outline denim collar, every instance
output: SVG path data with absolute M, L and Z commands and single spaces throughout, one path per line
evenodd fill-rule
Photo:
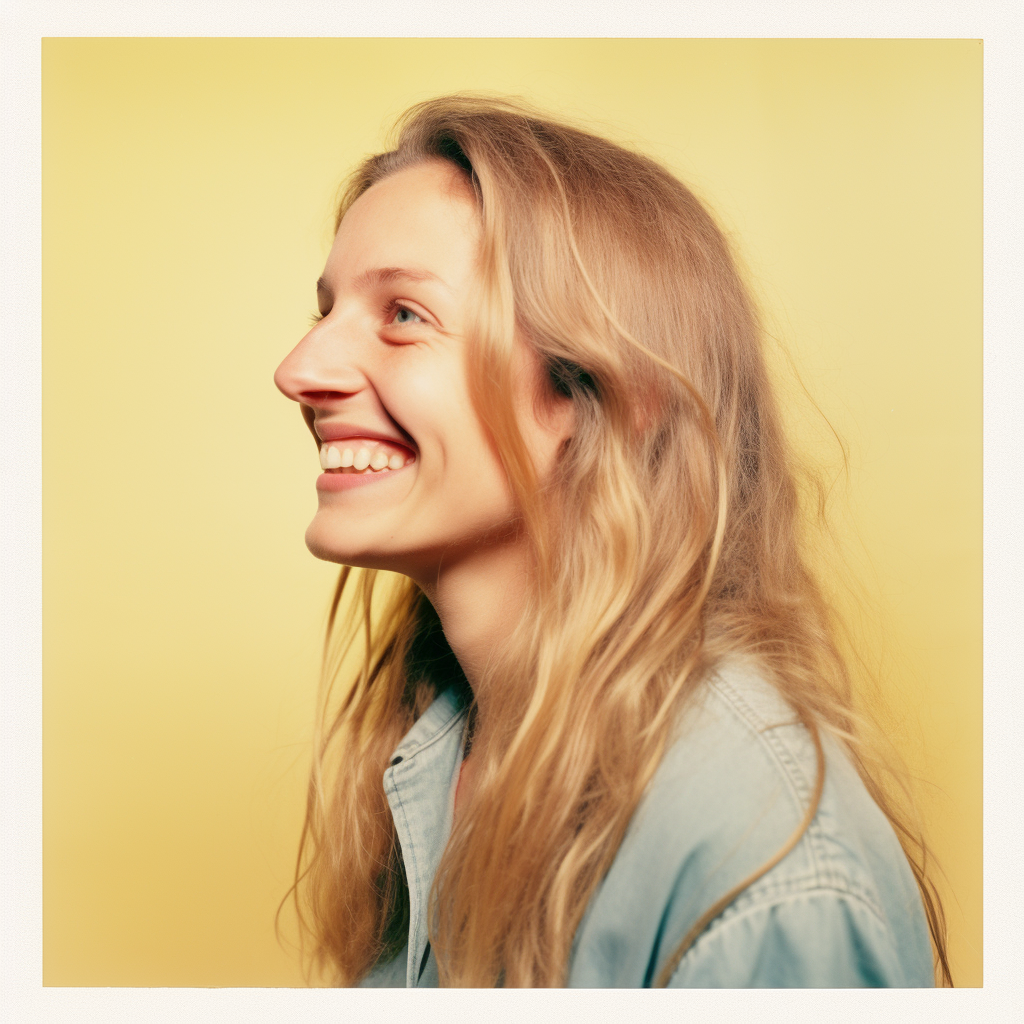
M 407 966 L 407 985 L 416 986 L 427 948 L 428 936 L 428 905 L 430 889 L 451 830 L 456 782 L 461 761 L 468 704 L 463 690 L 453 686 L 443 691 L 417 721 L 395 749 L 383 777 L 384 789 L 392 813 L 405 867 L 410 899 L 410 918 Z

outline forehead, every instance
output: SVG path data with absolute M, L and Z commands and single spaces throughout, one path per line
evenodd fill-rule
M 475 259 L 480 240 L 480 220 L 473 192 L 460 171 L 445 161 L 429 161 L 398 171 L 372 186 L 349 209 L 339 226 L 327 265 L 328 273 L 356 272 L 368 266 L 395 266 L 428 270 L 444 278 L 446 268 L 458 278 Z

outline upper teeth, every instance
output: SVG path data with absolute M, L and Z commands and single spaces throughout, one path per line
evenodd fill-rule
M 406 464 L 407 458 L 400 452 L 386 450 L 383 442 L 375 442 L 373 452 L 368 444 L 346 446 L 324 443 L 320 449 L 320 463 L 323 470 L 351 468 L 355 471 L 364 471 L 369 467 L 376 472 L 386 469 L 394 470 L 402 468 Z

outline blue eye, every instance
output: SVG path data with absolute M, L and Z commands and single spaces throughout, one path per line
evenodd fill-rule
M 423 322 L 421 317 L 404 307 L 397 307 L 392 321 L 397 324 L 404 324 L 418 322 Z

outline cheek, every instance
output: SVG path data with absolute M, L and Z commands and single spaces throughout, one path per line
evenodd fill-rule
M 395 348 L 373 381 L 374 388 L 389 413 L 399 422 L 408 421 L 408 430 L 416 440 L 416 429 L 434 435 L 447 418 L 463 418 L 465 408 L 471 405 L 464 376 L 458 361 L 444 354 L 411 346 Z
M 508 516 L 512 508 L 511 492 L 499 457 L 472 404 L 464 367 L 456 357 L 442 358 L 439 352 L 407 353 L 404 361 L 395 360 L 389 373 L 380 378 L 378 393 L 389 413 L 418 446 L 421 462 L 417 477 L 418 500 L 426 502 L 431 520 L 440 517 L 451 525 L 489 522 Z
M 381 380 L 377 393 L 390 415 L 407 431 L 419 448 L 426 462 L 437 461 L 443 466 L 453 463 L 478 463 L 481 449 L 487 449 L 483 428 L 475 412 L 461 366 L 453 360 L 424 360 L 417 362 L 411 359 Z
M 481 425 L 474 414 L 458 422 L 451 420 L 433 466 L 424 461 L 425 483 L 436 488 L 444 499 L 444 514 L 461 519 L 492 518 L 496 515 L 507 515 L 512 505 L 511 491 L 501 461 Z

